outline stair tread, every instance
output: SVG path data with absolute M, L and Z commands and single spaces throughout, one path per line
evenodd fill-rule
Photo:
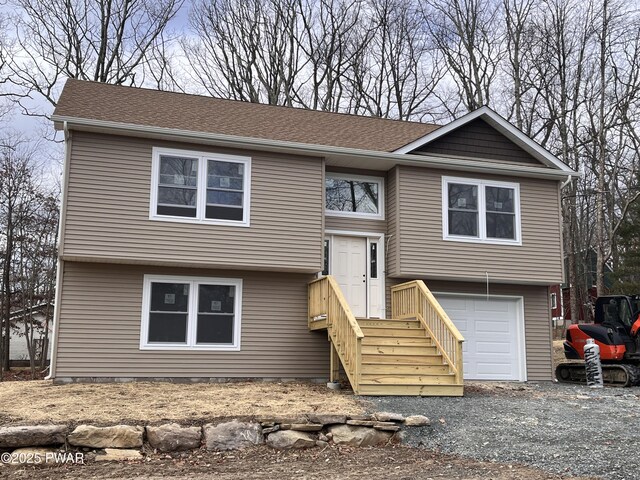
M 363 339 L 363 345 L 372 346 L 405 346 L 409 347 L 420 346 L 425 346 L 429 347 L 434 346 L 431 340 L 432 339 L 424 338 L 396 337 L 386 337 L 366 336 Z
M 431 365 L 438 360 L 440 364 L 445 364 L 442 355 L 435 353 L 434 354 L 418 355 L 407 355 L 385 354 L 363 354 L 361 361 L 362 364 L 386 365 Z
M 386 362 L 366 361 L 362 361 L 361 364 L 364 365 L 383 365 L 406 366 L 430 366 L 434 364 L 423 364 L 425 365 L 406 362 L 394 362 L 392 363 Z M 432 357 L 440 357 L 440 355 L 435 355 Z M 445 365 L 444 361 L 442 364 Z
M 419 321 L 415 320 L 388 320 L 366 319 L 357 319 L 357 321 L 361 326 L 370 327 L 377 327 L 400 328 L 423 328 Z
M 462 396 L 464 392 L 464 384 L 453 383 L 446 385 L 396 386 L 397 385 L 363 385 L 358 388 L 358 394 L 375 396 L 379 395 L 383 396 L 392 395 L 407 395 L 430 396 Z
M 373 332 L 386 331 L 391 331 L 399 333 L 408 334 L 413 334 L 425 332 L 425 329 L 422 327 L 415 326 L 406 327 L 402 327 L 382 325 L 360 325 L 360 328 L 364 330 L 369 330 Z
M 431 337 L 425 333 L 423 329 L 415 328 L 411 329 L 407 328 L 400 328 L 396 329 L 392 332 L 389 332 L 389 328 L 372 329 L 371 327 L 359 327 L 365 337 L 402 338 L 426 338 L 431 339 Z
M 396 355 L 418 355 L 430 353 L 437 353 L 437 348 L 433 345 L 362 345 L 362 354 L 375 355 L 393 354 Z

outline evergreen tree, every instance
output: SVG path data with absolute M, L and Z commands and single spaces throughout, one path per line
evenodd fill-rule
M 623 223 L 618 231 L 618 235 L 619 259 L 618 266 L 612 274 L 613 283 L 612 292 L 623 294 L 640 294 L 640 201 L 635 201 L 630 207 L 626 219 Z

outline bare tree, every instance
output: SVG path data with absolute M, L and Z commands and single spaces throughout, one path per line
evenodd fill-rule
M 2 307 L 0 327 L 0 381 L 3 371 L 9 370 L 9 352 L 11 332 L 11 312 L 16 300 L 17 287 L 14 281 L 16 264 L 15 259 L 17 247 L 19 229 L 32 214 L 34 207 L 34 200 L 37 190 L 34 177 L 33 162 L 33 150 L 24 142 L 19 139 L 9 139 L 0 150 L 0 244 L 2 248 L 0 259 L 2 266 L 1 290 L 0 303 Z
M 296 78 L 301 69 L 299 51 L 297 18 L 300 6 L 296 0 L 251 0 L 247 1 L 225 0 L 196 0 L 190 15 L 190 24 L 197 35 L 197 39 L 185 39 L 182 43 L 195 80 L 211 95 L 239 100 L 291 106 L 296 98 Z
M 362 0 L 299 0 L 298 4 L 300 27 L 297 42 L 304 57 L 303 67 L 299 73 L 300 83 L 305 87 L 296 89 L 296 99 L 299 104 L 307 108 L 336 112 L 344 111 L 349 102 L 350 91 L 348 87 L 352 66 L 357 58 L 361 58 L 371 39 L 373 34 L 366 24 L 367 10 Z M 295 30 L 288 33 L 295 36 Z
M 510 87 L 507 96 L 511 101 L 512 107 L 507 115 L 508 119 L 512 120 L 519 129 L 529 134 L 531 130 L 531 120 L 525 121 L 526 114 L 525 107 L 525 97 L 530 90 L 530 86 L 525 81 L 525 72 L 528 66 L 527 61 L 532 59 L 527 51 L 530 47 L 533 34 L 531 31 L 534 0 L 502 0 L 502 8 L 504 12 L 504 18 L 506 31 L 505 35 L 506 49 L 508 62 L 505 71 Z
M 17 286 L 16 307 L 23 315 L 17 319 L 22 328 L 22 332 L 27 348 L 32 378 L 36 378 L 36 360 L 41 360 L 40 366 L 46 361 L 49 320 L 51 320 L 54 291 L 57 254 L 57 238 L 59 213 L 58 206 L 58 194 L 40 185 L 34 192 L 31 202 L 31 211 L 18 226 L 16 239 L 15 276 L 13 283 Z M 44 317 L 42 321 L 35 319 L 36 310 Z M 38 337 L 44 336 L 44 342 L 37 341 L 36 332 Z
M 597 253 L 596 270 L 596 285 L 599 292 L 605 292 L 605 265 L 615 256 L 617 231 L 623 223 L 631 205 L 637 200 L 640 194 L 636 187 L 636 179 L 640 162 L 637 128 L 639 124 L 638 107 L 640 103 L 640 83 L 637 69 L 640 62 L 640 30 L 636 27 L 640 18 L 637 12 L 628 8 L 626 4 L 612 0 L 603 0 L 597 12 L 597 56 L 593 68 L 594 75 L 588 85 L 589 96 L 587 104 L 588 122 L 585 148 L 592 160 L 588 164 L 596 181 L 594 192 L 596 204 L 595 213 L 596 217 L 594 247 Z
M 504 54 L 503 35 L 500 20 L 502 16 L 500 11 L 501 3 L 491 0 L 426 0 L 423 11 L 425 24 L 446 62 L 452 79 L 458 102 L 451 105 L 444 105 L 453 117 L 462 111 L 470 111 L 491 103 L 491 96 L 495 80 L 499 72 L 499 66 Z
M 53 105 L 56 105 L 60 80 L 66 77 L 118 84 L 142 85 L 152 51 L 158 52 L 158 46 L 164 39 L 163 32 L 182 4 L 182 0 L 13 0 L 16 11 L 11 20 L 15 23 L 15 44 L 12 51 L 5 55 L 11 87 L 10 95 L 22 108 L 23 113 L 33 115 L 43 115 L 42 111 L 34 107 L 32 101 L 36 95 Z
M 388 118 L 394 118 L 403 120 L 423 118 L 432 115 L 434 91 L 442 79 L 445 71 L 438 50 L 423 26 L 422 16 L 413 1 L 408 0 L 372 0 L 369 6 L 370 15 L 368 33 L 362 37 L 366 39 L 367 48 L 360 49 L 360 55 L 355 56 L 350 73 L 350 111 Z

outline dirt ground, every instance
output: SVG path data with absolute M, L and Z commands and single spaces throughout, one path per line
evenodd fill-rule
M 194 454 L 152 455 L 139 462 L 113 462 L 101 464 L 88 461 L 87 465 L 67 465 L 36 467 L 0 467 L 0 475 L 9 480 L 44 479 L 117 479 L 142 478 L 151 479 L 184 478 L 201 479 L 214 477 L 218 480 L 278 478 L 302 480 L 320 478 L 329 478 L 338 480 L 373 479 L 491 479 L 501 480 L 525 478 L 531 480 L 574 478 L 555 475 L 520 465 L 478 461 L 400 446 L 379 448 L 331 448 L 292 452 L 283 452 L 264 447 L 229 453 L 215 453 L 203 451 Z
M 554 369 L 560 363 L 566 362 L 567 360 L 564 355 L 563 340 L 553 340 L 553 361 Z
M 20 381 L 29 381 L 33 380 L 30 368 L 18 367 L 12 367 L 9 372 L 3 372 L 3 382 Z M 42 380 L 46 376 L 45 371 L 37 369 L 35 374 L 36 376 L 35 380 Z
M 293 415 L 311 412 L 359 414 L 376 406 L 361 398 L 356 400 L 351 391 L 330 391 L 324 385 L 253 382 L 212 384 L 179 384 L 156 382 L 54 385 L 46 381 L 0 383 L 0 404 L 6 406 L 0 414 L 0 424 L 24 424 L 48 422 L 107 424 L 119 423 L 142 424 L 175 421 L 183 424 L 198 423 L 221 417 L 283 414 Z M 312 479 L 324 477 L 340 480 L 371 479 L 492 479 L 501 480 L 526 478 L 530 480 L 588 478 L 558 475 L 516 463 L 501 463 L 442 453 L 439 447 L 431 450 L 400 445 L 381 448 L 363 448 L 333 447 L 294 452 L 283 452 L 264 447 L 226 453 L 199 451 L 167 455 L 148 452 L 144 460 L 131 462 L 95 462 L 93 452 L 86 453 L 86 465 L 18 466 L 0 466 L 0 477 L 11 480 L 28 479 L 105 479 L 122 480 L 131 478 L 162 479 L 192 478 L 197 480 L 214 477 L 221 480 L 274 478 L 285 479 Z M 466 391 L 472 396 L 521 397 L 526 401 L 549 396 L 549 391 L 544 395 L 528 385 L 505 383 L 469 383 Z M 554 365 L 564 360 L 561 341 L 554 341 Z M 14 402 L 14 398 L 28 398 L 30 402 Z
M 324 413 L 359 414 L 363 412 L 363 408 L 353 396 L 351 391 L 333 391 L 322 385 L 295 383 L 244 382 L 238 383 L 183 383 L 147 382 L 53 385 L 50 381 L 0 382 L 0 424 L 68 423 L 72 424 L 89 422 L 95 425 L 105 424 L 136 423 L 147 424 L 157 422 L 174 421 L 185 424 L 196 422 L 200 424 L 210 419 L 233 416 L 239 417 L 257 415 L 294 415 L 313 412 Z M 28 399 L 28 401 L 16 401 L 16 399 Z

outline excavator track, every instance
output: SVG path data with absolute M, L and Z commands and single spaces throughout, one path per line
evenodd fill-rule
M 604 386 L 625 387 L 640 386 L 640 368 L 631 364 L 602 364 L 603 378 Z M 585 363 L 573 362 L 571 363 L 562 363 L 557 366 L 556 371 L 556 379 L 561 383 L 577 384 L 586 385 L 586 380 Z

